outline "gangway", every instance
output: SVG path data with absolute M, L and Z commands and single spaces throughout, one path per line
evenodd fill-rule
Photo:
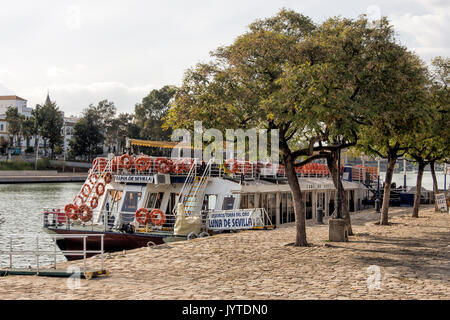
M 51 237 L 54 244 L 53 250 L 42 250 L 40 247 L 40 240 L 45 235 L 35 235 L 13 234 L 5 237 L 7 240 L 8 250 L 1 250 L 0 255 L 9 256 L 9 267 L 5 268 L 0 268 L 0 276 L 15 275 L 31 275 L 55 277 L 77 277 L 86 279 L 90 279 L 102 275 L 109 275 L 109 271 L 104 268 L 104 234 L 46 234 L 45 237 Z M 64 269 L 57 269 L 57 256 L 61 254 L 67 256 L 83 256 L 83 269 L 70 267 Z M 78 239 L 83 239 L 83 250 L 58 250 L 56 242 L 59 239 L 67 239 L 65 238 Z M 30 267 L 26 268 L 14 268 L 13 259 L 14 255 L 30 255 L 35 256 L 36 262 L 35 268 Z M 14 247 L 14 241 L 20 238 L 34 238 L 36 242 L 35 245 L 35 250 L 16 250 Z M 100 269 L 91 269 L 87 267 L 86 259 L 88 254 L 100 254 Z M 87 250 L 87 237 L 101 237 L 100 250 Z M 43 256 L 53 256 L 53 265 L 42 267 L 39 258 Z

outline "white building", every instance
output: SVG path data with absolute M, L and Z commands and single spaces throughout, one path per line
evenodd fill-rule
M 6 119 L 6 112 L 9 107 L 17 107 L 19 114 L 24 115 L 26 119 L 32 117 L 32 108 L 27 107 L 27 100 L 24 99 L 17 96 L 10 96 L 0 96 L 0 140 L 9 140 L 9 137 Z M 64 121 L 63 132 L 64 142 L 64 152 L 67 152 L 69 147 L 69 141 L 72 137 L 73 127 L 78 120 L 78 118 L 72 116 L 70 117 L 64 117 L 64 112 L 61 111 Z M 21 138 L 21 153 L 23 154 L 28 147 L 34 147 L 35 141 L 34 137 L 29 139 Z M 39 154 L 45 154 L 44 146 L 44 142 L 42 138 L 39 138 Z M 49 95 L 48 93 L 44 104 L 51 103 Z M 4 153 L 6 150 L 0 144 L 0 152 Z M 17 146 L 17 140 L 13 145 Z

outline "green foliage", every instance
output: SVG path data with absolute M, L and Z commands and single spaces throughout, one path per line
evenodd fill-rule
M 64 140 L 62 130 L 64 123 L 63 115 L 62 113 L 54 102 L 50 102 L 41 107 L 39 106 L 34 114 L 38 116 L 36 120 L 36 125 L 41 136 L 48 144 L 50 148 L 53 156 L 55 148 L 62 145 Z
M 8 132 L 11 136 L 12 141 L 15 136 L 19 139 L 20 134 L 22 130 L 22 126 L 25 119 L 25 117 L 18 112 L 18 108 L 10 106 L 7 110 L 6 113 L 7 130 Z
M 168 85 L 158 89 L 152 90 L 147 96 L 143 98 L 141 103 L 135 105 L 135 113 L 134 122 L 137 127 L 131 128 L 131 133 L 137 133 L 133 130 L 139 128 L 138 136 L 134 135 L 130 137 L 154 140 L 169 140 L 171 132 L 171 130 L 162 130 L 163 120 L 167 115 L 170 103 L 175 94 L 176 90 L 175 86 L 168 86 Z
M 70 157 L 81 156 L 87 156 L 89 161 L 91 160 L 94 155 L 100 154 L 103 152 L 98 149 L 98 145 L 103 142 L 103 132 L 102 134 L 100 119 L 95 109 L 91 107 L 84 110 L 82 118 L 75 124 L 72 138 L 69 142 L 70 150 Z
M 4 161 L 0 162 L 0 170 L 34 170 L 34 165 L 33 163 L 27 162 L 21 159 L 14 159 L 16 160 L 12 160 Z M 50 163 L 50 160 L 46 158 L 42 158 L 38 160 L 37 169 L 40 170 L 44 170 L 53 169 L 53 168 Z

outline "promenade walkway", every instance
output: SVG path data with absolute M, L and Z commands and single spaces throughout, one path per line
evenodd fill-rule
M 434 213 L 433 208 L 428 206 L 421 210 L 419 219 L 410 218 L 411 208 L 390 208 L 392 226 L 376 226 L 379 215 L 372 210 L 363 211 L 352 215 L 354 235 L 348 243 L 328 243 L 328 225 L 316 226 L 309 220 L 307 230 L 310 247 L 291 247 L 295 234 L 295 227 L 291 224 L 272 231 L 249 231 L 232 234 L 227 234 L 164 245 L 154 249 L 144 248 L 122 253 L 114 253 L 105 263 L 111 273 L 109 277 L 90 280 L 80 280 L 80 288 L 70 289 L 65 279 L 37 277 L 9 276 L 0 278 L 0 299 L 244 299 L 450 299 L 450 214 Z M 89 262 L 98 265 L 98 259 L 91 258 Z

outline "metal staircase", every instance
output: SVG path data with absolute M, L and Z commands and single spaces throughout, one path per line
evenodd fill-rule
M 196 164 L 198 163 L 195 161 L 193 162 L 188 175 L 182 189 L 177 203 L 174 208 L 174 213 L 176 216 L 176 212 L 178 203 L 183 203 L 185 208 L 185 212 L 188 216 L 195 212 L 199 204 L 199 201 L 203 201 L 203 196 L 211 171 L 212 160 L 209 160 L 203 171 L 201 176 L 197 175 Z

